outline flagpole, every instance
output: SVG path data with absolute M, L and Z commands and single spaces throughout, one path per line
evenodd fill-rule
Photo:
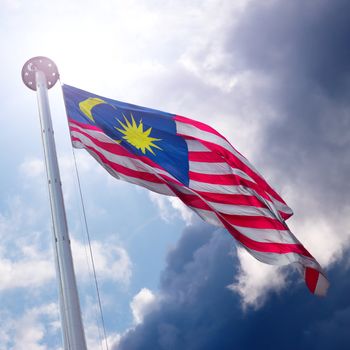
M 63 197 L 52 124 L 47 91 L 54 86 L 57 81 L 59 76 L 57 68 L 54 62 L 47 58 L 42 56 L 32 58 L 25 63 L 22 69 L 22 78 L 25 85 L 29 88 L 37 91 L 37 97 L 45 162 L 49 192 L 53 227 L 53 240 L 57 280 L 58 278 L 59 292 L 60 311 L 64 348 L 66 350 L 87 350 L 86 343 L 75 276 L 68 229 Z

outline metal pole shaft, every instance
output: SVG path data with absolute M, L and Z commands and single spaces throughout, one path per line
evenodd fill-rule
M 44 72 L 38 70 L 35 72 L 37 96 L 41 126 L 42 139 L 44 150 L 51 208 L 53 223 L 54 243 L 54 247 L 56 263 L 56 270 L 58 274 L 60 292 L 60 304 L 62 327 L 62 331 L 64 335 L 64 345 L 66 350 L 87 350 L 78 295 L 74 270 L 64 203 L 56 151 L 50 111 L 47 93 L 47 84 Z

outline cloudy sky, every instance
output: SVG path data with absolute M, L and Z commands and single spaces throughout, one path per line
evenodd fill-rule
M 0 139 L 1 165 L 0 202 L 0 349 L 62 349 L 54 266 L 51 243 L 51 224 L 35 93 L 23 85 L 20 73 L 25 60 L 38 55 L 48 56 L 56 62 L 63 82 L 103 96 L 183 115 L 210 124 L 223 134 L 253 163 L 294 210 L 295 214 L 289 221 L 291 229 L 325 268 L 331 283 L 328 296 L 322 299 L 311 295 L 293 267 L 278 268 L 261 264 L 236 247 L 234 240 L 228 233 L 205 224 L 176 200 L 160 196 L 113 178 L 82 150 L 75 150 L 100 289 L 109 347 L 114 350 L 229 349 L 306 349 L 348 349 L 350 345 L 350 278 L 350 154 L 350 2 L 346 0 L 269 0 L 133 1 L 103 0 L 97 1 L 0 0 L 1 63 L 0 67 L 2 111 L 0 117 L 3 126 Z M 49 93 L 86 335 L 89 349 L 105 349 L 88 255 L 86 235 L 61 91 L 58 83 Z

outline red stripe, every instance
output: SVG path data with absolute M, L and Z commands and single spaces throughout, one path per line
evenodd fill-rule
M 199 141 L 205 146 L 213 152 L 221 155 L 229 165 L 233 168 L 238 168 L 244 172 L 256 182 L 258 188 L 260 188 L 259 192 L 262 196 L 270 201 L 271 200 L 267 194 L 269 194 L 274 198 L 283 204 L 287 205 L 285 202 L 275 190 L 273 190 L 263 178 L 257 174 L 248 166 L 239 159 L 233 154 L 220 145 L 198 139 L 199 138 L 190 137 L 186 135 L 181 135 L 188 139 L 194 139 Z M 283 212 L 279 210 L 279 212 L 285 220 L 292 216 L 294 214 L 288 214 Z M 262 195 L 262 192 L 266 192 L 266 194 Z
M 198 195 L 202 197 L 204 200 L 220 204 L 233 205 L 238 205 L 252 206 L 262 208 L 268 208 L 264 204 L 259 201 L 253 196 L 233 195 L 229 195 L 213 194 L 209 192 L 203 192 L 195 191 L 199 195 L 183 193 L 181 195 L 184 201 L 189 202 L 198 198 Z
M 312 293 L 315 293 L 315 291 L 317 284 L 319 276 L 319 272 L 313 268 L 307 267 L 305 269 L 305 281 L 307 286 Z
M 262 216 L 248 216 L 228 214 L 222 214 L 225 219 L 231 224 L 244 227 L 262 229 L 267 229 L 284 230 L 286 229 L 285 225 L 276 219 L 271 218 Z
M 220 210 L 215 210 L 207 203 L 198 196 L 185 194 L 181 194 L 181 199 L 185 204 L 194 208 L 211 211 L 214 212 L 219 213 L 231 224 L 243 227 L 263 229 L 285 230 L 286 228 L 282 223 L 277 220 L 270 218 L 262 216 L 245 215 L 241 215 L 225 214 L 220 212 Z
M 260 187 L 279 201 L 285 204 L 283 200 L 268 184 L 262 177 L 257 174 L 248 166 L 242 161 L 233 154 L 220 145 L 205 141 L 202 141 L 204 145 L 214 152 L 220 154 L 232 167 L 240 169 L 253 179 Z
M 221 214 L 215 211 L 211 210 L 212 212 L 216 213 L 217 216 L 231 234 L 236 239 L 245 246 L 250 249 L 261 252 L 282 254 L 291 253 L 295 253 L 303 255 L 308 257 L 312 257 L 310 253 L 300 244 L 275 243 L 259 242 L 253 240 L 242 234 L 238 230 L 231 226 L 230 222 L 233 215 Z M 200 198 L 194 199 L 193 197 L 178 191 L 174 188 L 172 188 L 175 194 L 187 205 L 192 205 L 201 209 L 205 209 L 210 207 Z M 253 217 L 251 216 L 246 218 L 249 223 L 248 227 L 255 227 L 251 224 L 262 218 L 260 217 Z M 240 221 L 236 226 L 244 226 Z M 285 228 L 282 224 L 280 229 L 285 230 Z M 279 229 L 274 226 L 273 229 Z M 263 217 L 262 219 L 267 219 Z
M 103 130 L 100 128 L 94 125 L 82 123 L 75 120 L 76 119 L 68 118 L 69 123 L 75 124 L 81 127 L 82 128 L 92 130 L 99 131 L 103 133 Z
M 108 142 L 104 142 L 89 134 L 84 131 L 72 126 L 70 126 L 70 131 L 72 132 L 74 131 L 86 137 L 95 143 L 95 144 L 109 152 L 110 152 L 116 155 L 125 156 L 134 159 L 138 158 L 136 156 L 128 151 L 123 147 L 122 147 L 117 143 L 116 142 L 112 143 Z M 74 137 L 72 134 L 72 138 Z
M 212 184 L 229 185 L 239 185 L 240 183 L 238 175 L 232 174 L 206 174 L 190 171 L 189 172 L 189 177 L 191 180 L 206 183 Z
M 92 141 L 99 147 L 102 148 L 107 151 L 116 155 L 124 156 L 133 159 L 137 159 L 143 162 L 148 165 L 152 166 L 153 168 L 162 169 L 160 166 L 147 157 L 141 156 L 137 156 L 130 152 L 122 146 L 121 146 L 117 143 L 110 143 L 101 141 L 97 139 L 91 135 L 74 127 L 70 126 L 70 131 L 75 131 L 83 135 L 88 138 Z
M 169 177 L 165 175 L 160 174 L 157 176 L 149 172 L 137 171 L 123 166 L 110 161 L 101 153 L 92 147 L 85 145 L 83 146 L 98 155 L 102 162 L 110 166 L 114 170 L 118 173 L 131 177 L 155 183 L 159 183 L 166 184 L 167 182 L 171 182 L 175 183 L 175 181 Z M 79 138 L 73 137 L 72 140 L 77 141 L 83 142 Z M 177 181 L 176 183 L 178 186 L 179 184 Z
M 256 197 L 251 195 L 229 194 L 220 194 L 208 192 L 196 191 L 197 193 L 205 199 L 214 202 L 226 204 L 239 205 L 256 206 L 254 207 L 268 208 L 263 202 L 259 201 Z
M 262 216 L 244 215 L 237 215 L 220 213 L 221 216 L 227 220 L 230 224 L 243 227 L 262 229 L 266 229 L 285 230 L 286 226 L 278 220 L 271 218 Z M 199 197 L 195 195 L 183 194 L 176 193 L 181 199 L 185 204 L 198 209 L 207 210 L 219 213 L 220 211 L 212 209 L 211 206 Z
M 287 220 L 288 218 L 292 216 L 292 214 L 287 213 L 280 211 L 278 211 L 281 216 L 283 219 L 283 220 Z
M 201 151 L 199 152 L 188 152 L 189 161 L 201 162 L 210 163 L 226 163 L 225 159 L 221 156 L 218 154 L 214 152 Z
M 181 116 L 176 116 L 173 118 L 176 122 L 177 121 L 191 125 L 199 129 L 216 135 L 222 138 L 227 141 L 221 134 L 211 127 L 206 124 Z
M 187 139 L 194 139 L 199 141 L 208 148 L 212 151 L 216 153 L 221 155 L 232 167 L 241 169 L 263 188 L 264 190 L 278 200 L 285 204 L 283 200 L 268 184 L 264 179 L 238 158 L 234 154 L 223 147 L 217 144 L 210 142 L 202 140 L 197 137 L 192 137 L 188 135 L 178 134 Z M 203 123 L 198 122 L 181 116 L 176 116 L 174 119 L 177 121 L 188 124 L 194 126 L 199 129 L 216 135 L 223 139 L 239 154 L 243 157 L 229 142 L 226 138 L 225 138 L 213 128 Z
M 236 174 L 204 174 L 190 171 L 189 176 L 190 180 L 196 181 L 204 183 L 220 185 L 231 185 L 235 186 L 240 185 L 244 186 L 253 190 L 262 197 L 267 200 L 271 202 L 271 199 L 265 191 L 259 186 L 255 183 L 243 178 Z
M 174 190 L 176 194 L 185 204 L 194 208 L 206 210 L 211 211 L 213 211 L 211 207 L 203 200 L 197 195 L 184 194 L 184 193 Z
M 294 253 L 313 258 L 309 252 L 300 244 L 275 243 L 258 242 L 251 239 L 242 234 L 233 227 L 219 216 L 220 219 L 232 236 L 238 240 L 242 244 L 248 248 L 260 252 L 281 254 Z

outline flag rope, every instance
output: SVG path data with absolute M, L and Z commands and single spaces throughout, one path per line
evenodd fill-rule
M 99 286 L 97 276 L 94 257 L 92 248 L 91 243 L 90 232 L 88 224 L 87 219 L 84 201 L 81 187 L 81 183 L 79 174 L 75 152 L 73 148 L 72 149 L 74 161 L 74 164 L 77 180 L 80 200 L 82 208 L 84 227 L 86 233 L 87 241 L 89 249 L 89 254 L 91 263 L 94 282 L 98 303 L 101 319 L 102 328 L 103 330 L 103 334 L 105 341 L 106 350 L 109 350 L 107 339 L 105 324 L 103 310 L 102 306 Z M 99 335 L 100 339 L 102 345 L 101 333 Z M 99 328 L 99 334 L 101 330 Z

